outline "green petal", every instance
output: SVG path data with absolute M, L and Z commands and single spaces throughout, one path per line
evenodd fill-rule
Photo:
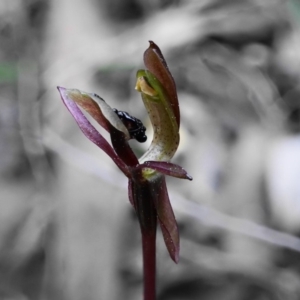
M 164 88 L 168 96 L 178 127 L 180 126 L 180 113 L 177 94 L 175 82 L 164 58 L 159 47 L 152 41 L 149 41 L 151 46 L 147 49 L 144 54 L 144 62 L 147 69 L 160 81 Z
M 174 156 L 179 144 L 179 128 L 168 96 L 164 88 L 157 78 L 149 71 L 141 70 L 137 72 L 137 80 L 136 89 L 141 93 L 144 104 L 146 108 L 152 124 L 154 132 L 153 140 L 151 145 L 147 152 L 140 158 L 140 162 L 142 163 L 148 160 L 165 161 L 169 161 Z

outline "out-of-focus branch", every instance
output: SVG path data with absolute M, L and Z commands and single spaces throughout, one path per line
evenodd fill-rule
M 206 206 L 184 198 L 184 197 L 177 194 L 175 195 L 171 195 L 172 201 L 177 211 L 192 217 L 199 222 L 207 226 L 223 229 L 227 231 L 239 233 L 244 235 L 264 241 L 264 242 L 294 250 L 300 253 L 300 239 L 292 235 L 278 231 L 262 225 L 244 219 L 236 218 L 210 208 Z M 100 168 L 96 167 L 99 163 L 97 159 L 64 141 L 54 132 L 49 129 L 45 130 L 45 146 L 55 152 L 63 160 L 81 169 L 80 170 L 99 177 L 103 180 L 110 184 L 122 183 L 123 189 L 127 188 L 125 180 L 120 178 L 117 171 L 112 168 L 103 166 Z

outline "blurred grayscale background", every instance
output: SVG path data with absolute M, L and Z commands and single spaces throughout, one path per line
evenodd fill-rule
M 135 72 L 143 66 L 142 56 L 150 39 L 158 44 L 164 54 L 177 85 L 181 110 L 181 145 L 173 161 L 184 167 L 195 178 L 192 182 L 168 178 L 169 193 L 180 228 L 181 240 L 180 264 L 176 265 L 169 258 L 160 233 L 158 237 L 158 300 L 300 300 L 300 11 L 300 0 L 81 0 L 0 0 L 0 300 L 142 300 L 142 273 L 140 235 L 135 215 L 127 197 L 126 180 L 109 158 L 83 136 L 62 102 L 56 89 L 57 85 L 99 94 L 113 107 L 127 111 L 147 124 L 150 142 L 151 130 L 140 96 L 135 90 Z M 137 154 L 145 151 L 147 145 L 131 142 Z

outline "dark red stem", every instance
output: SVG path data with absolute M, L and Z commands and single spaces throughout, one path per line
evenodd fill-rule
M 143 260 L 143 264 L 144 270 L 143 269 L 144 281 L 144 300 L 155 300 L 156 298 L 156 232 L 149 234 L 144 232 L 142 235 Z
M 144 288 L 144 300 L 156 300 L 156 239 L 157 217 L 157 213 L 154 205 L 156 194 L 152 184 L 152 183 L 144 179 L 137 173 L 137 180 L 133 183 L 132 187 L 134 202 L 141 229 L 142 239 L 143 258 Z

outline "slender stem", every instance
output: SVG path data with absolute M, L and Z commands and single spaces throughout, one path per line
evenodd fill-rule
M 142 237 L 143 260 L 144 284 L 144 300 L 156 300 L 156 239 L 157 217 L 157 213 L 154 205 L 155 197 L 156 193 L 153 193 L 153 184 L 148 181 L 143 179 L 139 172 L 140 177 L 137 176 L 139 180 L 138 180 L 132 184 L 132 193 L 135 206 L 140 225 Z
M 155 300 L 156 298 L 156 231 L 152 232 L 150 232 L 150 234 L 146 232 L 142 232 L 142 238 L 143 258 L 143 262 L 144 270 L 143 268 L 144 282 L 144 300 Z

